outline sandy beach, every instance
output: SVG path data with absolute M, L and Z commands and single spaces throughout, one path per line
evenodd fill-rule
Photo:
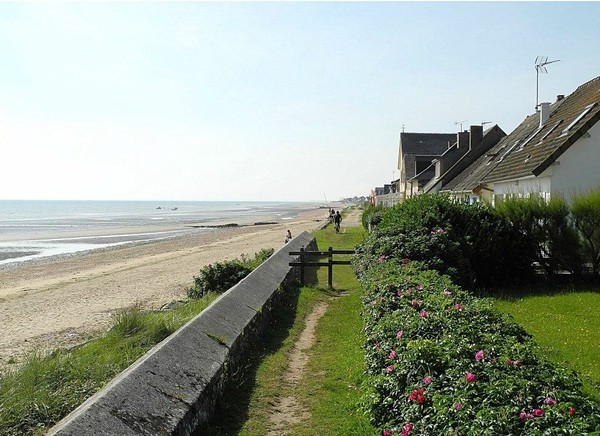
M 110 327 L 112 315 L 116 310 L 138 304 L 145 308 L 157 309 L 165 304 L 185 297 L 185 292 L 202 266 L 215 262 L 253 254 L 263 248 L 283 248 L 286 230 L 290 229 L 293 235 L 316 229 L 325 223 L 327 211 L 322 208 L 302 213 L 283 224 L 266 224 L 227 228 L 148 243 L 129 245 L 94 251 L 63 258 L 53 258 L 0 271 L 0 368 L 6 367 L 7 363 L 21 360 L 24 354 L 36 348 L 47 350 L 59 347 L 76 345 L 85 341 Z

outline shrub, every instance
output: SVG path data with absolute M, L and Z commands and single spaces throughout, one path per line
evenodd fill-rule
M 372 262 L 364 271 L 361 282 L 365 292 L 364 304 L 366 368 L 373 391 L 366 400 L 374 424 L 395 434 L 447 434 L 583 434 L 600 429 L 600 413 L 594 403 L 581 394 L 579 381 L 573 372 L 552 365 L 539 357 L 534 344 L 524 330 L 504 316 L 493 310 L 490 301 L 473 296 L 436 271 L 424 270 L 424 263 L 407 260 L 388 259 Z
M 366 230 L 370 231 L 379 225 L 383 217 L 385 209 L 382 205 L 374 205 L 370 203 L 367 203 L 364 208 L 363 212 L 361 216 L 362 225 Z
M 574 224 L 581 238 L 582 249 L 585 261 L 591 263 L 593 272 L 596 276 L 600 275 L 600 188 L 596 188 L 587 194 L 574 196 L 572 202 L 571 210 L 574 220 Z
M 194 276 L 194 284 L 187 292 L 188 296 L 192 298 L 199 298 L 210 292 L 222 293 L 229 289 L 240 281 L 250 273 L 251 269 L 241 264 L 238 260 L 219 262 L 214 264 L 210 264 L 202 268 L 198 276 Z
M 254 269 L 267 259 L 273 254 L 274 249 L 263 249 L 250 258 L 246 258 L 243 254 L 241 259 L 230 260 L 207 265 L 201 269 L 199 275 L 194 277 L 194 285 L 187 290 L 187 295 L 192 298 L 201 298 L 209 292 L 223 293 L 243 279 Z
M 442 195 L 421 195 L 410 199 L 401 204 L 386 210 L 382 220 L 378 227 L 357 250 L 361 254 L 370 260 L 358 260 L 356 272 L 360 275 L 362 271 L 361 264 L 381 257 L 390 258 L 408 258 L 426 263 L 428 267 L 449 275 L 459 284 L 469 287 L 484 287 L 490 285 L 513 283 L 530 279 L 533 272 L 530 259 L 524 254 L 523 241 L 516 229 L 500 215 L 484 204 L 470 205 L 460 204 Z M 511 256 L 506 256 L 505 252 L 510 252 Z
M 529 263 L 537 262 L 549 277 L 564 269 L 574 273 L 579 273 L 581 269 L 581 259 L 579 253 L 579 243 L 577 235 L 569 219 L 569 208 L 562 198 L 554 196 L 548 202 L 540 196 L 533 195 L 528 197 L 519 198 L 515 197 L 508 197 L 497 203 L 496 210 L 510 221 L 523 237 L 525 252 L 531 256 Z

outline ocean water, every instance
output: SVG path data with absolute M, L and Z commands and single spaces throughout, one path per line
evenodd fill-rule
M 40 201 L 0 200 L 0 267 L 51 256 L 67 254 L 136 242 L 168 238 L 194 233 L 214 231 L 214 229 L 200 227 L 210 223 L 251 223 L 254 218 L 258 221 L 281 222 L 292 219 L 300 212 L 317 208 L 318 204 L 273 202 L 206 202 L 142 201 Z

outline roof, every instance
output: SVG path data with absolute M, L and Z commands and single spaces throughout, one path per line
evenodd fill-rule
M 504 152 L 510 148 L 508 144 L 512 144 L 518 139 L 531 134 L 539 123 L 539 115 L 531 115 L 526 118 L 513 132 L 501 139 L 498 143 L 477 159 L 470 165 L 443 186 L 442 191 L 457 191 L 461 192 L 468 191 L 473 191 L 492 170 L 497 164 L 497 160 Z
M 600 119 L 600 76 L 582 85 L 569 96 L 551 105 L 549 119 L 539 129 L 540 113 L 528 115 L 517 128 L 443 187 L 442 191 L 470 192 L 483 183 L 500 181 L 539 175 L 548 167 Z
M 552 105 L 549 118 L 540 130 L 538 114 L 529 116 L 517 129 L 521 129 L 521 134 L 508 143 L 509 148 L 497 157 L 494 168 L 482 179 L 488 182 L 494 182 L 530 176 L 538 176 L 553 163 L 600 119 L 600 76 L 578 87 L 570 96 Z
M 402 132 L 400 136 L 400 141 L 402 152 L 406 154 L 426 155 L 439 156 L 449 147 L 449 143 L 452 144 L 456 141 L 456 133 L 408 133 Z

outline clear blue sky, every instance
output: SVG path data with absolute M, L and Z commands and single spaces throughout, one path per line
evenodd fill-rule
M 0 3 L 0 199 L 265 200 L 321 200 L 368 194 L 370 189 L 395 178 L 399 135 L 403 125 L 408 132 L 456 132 L 456 121 L 466 120 L 464 127 L 490 120 L 509 132 L 535 107 L 535 57 L 541 54 L 561 61 L 548 66 L 548 74 L 540 76 L 540 101 L 550 101 L 600 74 L 600 2 L 479 3 L 339 2 L 324 3 L 84 2 Z

